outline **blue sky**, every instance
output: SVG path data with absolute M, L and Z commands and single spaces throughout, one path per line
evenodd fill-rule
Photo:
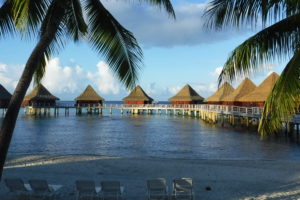
M 133 3 L 134 1 L 103 0 L 103 2 L 111 12 L 123 25 L 134 33 L 143 50 L 144 56 L 144 66 L 140 72 L 138 84 L 142 86 L 146 92 L 156 100 L 166 100 L 173 95 L 186 84 L 190 84 L 201 96 L 206 97 L 216 91 L 218 73 L 232 50 L 240 43 L 257 31 L 245 27 L 240 30 L 224 30 L 219 32 L 206 30 L 203 26 L 205 20 L 202 15 L 208 1 L 184 0 L 172 0 L 177 16 L 176 20 L 169 18 L 166 13 L 145 3 Z M 111 72 L 104 59 L 90 48 L 85 42 L 75 44 L 70 40 L 64 49 L 58 54 L 54 55 L 49 64 L 43 83 L 52 93 L 64 100 L 71 100 L 78 96 L 89 83 L 107 100 L 120 100 L 129 93 L 118 81 Z M 12 92 L 20 76 L 22 69 L 35 45 L 36 40 L 22 40 L 17 36 L 0 38 L 0 83 Z M 268 69 L 251 77 L 257 85 L 265 78 L 270 71 L 281 72 L 284 65 L 276 63 L 268 63 Z

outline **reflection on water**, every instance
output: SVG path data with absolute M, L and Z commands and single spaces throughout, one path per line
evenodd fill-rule
M 277 159 L 300 160 L 300 149 L 298 145 L 284 140 L 275 140 L 261 141 L 257 133 L 243 130 L 237 131 L 230 128 L 222 128 L 207 124 L 199 119 L 184 117 L 160 115 L 121 115 L 117 113 L 110 115 L 106 112 L 103 116 L 93 115 L 95 116 L 88 115 L 76 116 L 72 112 L 69 116 L 61 115 L 57 117 L 43 117 L 39 118 L 23 116 L 18 119 L 12 143 L 10 149 L 10 153 L 47 154 L 92 154 L 114 156 L 141 157 L 160 157 L 183 158 L 218 159 Z

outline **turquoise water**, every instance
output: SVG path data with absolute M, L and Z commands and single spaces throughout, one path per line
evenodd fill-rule
M 49 154 L 53 155 L 74 154 L 90 154 L 114 156 L 137 157 L 158 157 L 204 159 L 245 159 L 250 160 L 263 159 L 300 160 L 300 146 L 284 138 L 268 140 L 261 141 L 256 132 L 244 130 L 235 130 L 232 128 L 223 128 L 208 124 L 196 118 L 177 116 L 155 115 L 133 115 L 127 114 L 121 115 L 119 111 L 115 111 L 111 116 L 106 109 L 103 115 L 90 115 L 84 114 L 80 116 L 76 116 L 72 111 L 69 116 L 64 116 L 63 112 L 57 117 L 53 116 L 47 117 L 31 117 L 22 115 L 22 110 L 16 125 L 15 131 L 9 152 L 12 154 Z

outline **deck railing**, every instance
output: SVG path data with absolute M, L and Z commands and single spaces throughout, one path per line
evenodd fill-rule
M 224 105 L 201 104 L 187 104 L 183 105 L 161 104 L 136 104 L 138 105 L 130 104 L 105 104 L 101 105 L 97 104 L 88 104 L 84 105 L 82 104 L 79 106 L 84 107 L 88 107 L 106 109 L 143 109 L 166 110 L 170 110 L 174 109 L 181 110 L 200 111 L 220 113 L 224 114 L 243 115 L 261 115 L 262 113 L 262 108 L 258 107 L 246 107 L 242 106 Z M 78 108 L 78 105 L 73 104 L 69 103 L 59 103 L 55 105 L 51 104 L 32 104 L 31 107 L 38 108 Z

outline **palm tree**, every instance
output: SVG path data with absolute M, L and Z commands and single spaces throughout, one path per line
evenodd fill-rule
M 266 63 L 276 60 L 289 60 L 284 69 L 279 79 L 276 83 L 265 104 L 259 126 L 259 131 L 262 137 L 270 136 L 282 126 L 281 121 L 295 115 L 296 110 L 300 105 L 299 97 L 300 81 L 299 79 L 300 75 L 300 0 L 213 0 L 210 4 L 206 13 L 209 18 L 208 25 L 212 28 L 221 29 L 225 27 L 240 27 L 245 25 L 260 26 L 264 28 L 234 49 L 226 62 L 222 71 L 219 77 L 219 84 L 227 80 L 231 81 L 241 75 L 248 75 L 260 69 Z
M 36 83 L 39 83 L 45 71 L 46 62 L 54 51 L 58 51 L 62 47 L 66 38 L 71 38 L 76 42 L 84 39 L 89 42 L 94 50 L 105 57 L 110 67 L 124 85 L 128 88 L 133 87 L 137 79 L 137 73 L 142 63 L 142 51 L 132 33 L 123 27 L 104 6 L 100 0 L 6 0 L 0 9 L 0 37 L 3 37 L 7 34 L 13 33 L 18 30 L 31 36 L 35 36 L 37 31 L 39 35 L 39 40 L 32 52 L 25 66 L 24 70 L 15 90 L 12 97 L 0 131 L 0 180 L 2 176 L 3 168 L 17 118 L 22 101 L 34 75 Z M 175 14 L 172 5 L 169 0 L 143 0 L 155 6 L 162 7 L 168 12 L 170 16 L 175 18 Z

